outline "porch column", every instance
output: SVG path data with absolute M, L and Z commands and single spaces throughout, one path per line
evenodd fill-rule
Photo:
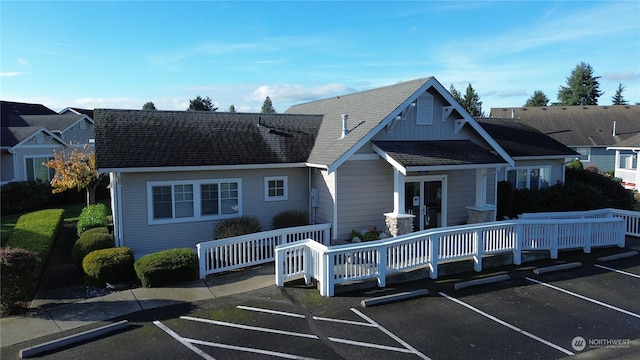
M 410 215 L 405 213 L 405 175 L 396 169 L 394 167 L 394 209 L 392 213 L 385 213 L 385 223 L 387 227 L 387 230 L 392 237 L 398 236 L 409 233 L 413 231 L 413 219 L 416 215 Z
M 467 207 L 468 215 L 467 223 L 477 223 L 495 221 L 495 206 L 493 205 L 487 204 L 487 185 L 488 181 L 487 170 L 486 168 L 476 169 L 476 190 L 475 205 L 473 206 Z

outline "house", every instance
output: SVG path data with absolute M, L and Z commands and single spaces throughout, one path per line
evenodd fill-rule
M 610 106 L 554 106 L 510 108 L 492 108 L 490 112 L 492 117 L 500 117 L 517 118 L 580 153 L 579 158 L 585 168 L 592 166 L 603 172 L 615 171 L 615 153 L 606 149 L 640 132 L 640 105 L 612 105 Z M 621 151 L 622 155 L 631 155 L 631 151 Z M 567 158 L 566 161 L 570 161 L 575 158 Z
M 96 156 L 99 169 L 110 174 L 115 238 L 118 245 L 131 247 L 137 256 L 172 247 L 193 247 L 197 243 L 212 239 L 214 226 L 219 220 L 246 215 L 256 216 L 265 230 L 269 228 L 273 216 L 285 210 L 308 210 L 312 223 L 330 223 L 333 241 L 348 239 L 352 230 L 375 228 L 394 236 L 428 228 L 494 220 L 498 181 L 509 177 L 510 172 L 524 169 L 529 176 L 522 186 L 543 187 L 563 180 L 563 158 L 573 152 L 529 128 L 521 131 L 522 145 L 515 145 L 499 133 L 500 123 L 495 120 L 480 121 L 470 116 L 435 78 L 429 77 L 292 106 L 284 114 L 259 114 L 96 109 Z M 511 128 L 523 127 L 519 122 L 509 121 Z M 533 186 L 534 168 L 538 171 L 537 183 Z M 532 133 L 542 142 L 533 142 Z
M 620 141 L 613 146 L 607 148 L 607 150 L 615 150 L 615 171 L 614 176 L 621 179 L 624 187 L 630 189 L 640 190 L 640 165 L 639 161 L 640 145 L 640 133 L 638 133 L 624 140 Z
M 94 137 L 94 120 L 85 113 L 73 112 L 58 113 L 40 104 L 34 104 L 0 101 L 2 121 L 0 145 L 2 174 L 0 183 L 4 184 L 12 181 L 22 181 L 35 180 L 50 181 L 54 172 L 41 164 L 52 158 L 54 151 L 59 151 L 74 143 L 79 146 L 91 142 Z

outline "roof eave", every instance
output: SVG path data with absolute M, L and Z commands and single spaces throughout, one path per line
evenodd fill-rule
M 270 164 L 257 164 L 235 165 L 214 165 L 194 166 L 150 167 L 123 167 L 125 168 L 112 167 L 98 168 L 98 171 L 105 173 L 115 172 L 124 173 L 140 173 L 163 172 L 173 172 L 196 171 L 209 171 L 232 170 L 249 170 L 271 168 L 271 169 L 286 168 L 305 168 L 307 167 L 306 163 L 272 163 Z

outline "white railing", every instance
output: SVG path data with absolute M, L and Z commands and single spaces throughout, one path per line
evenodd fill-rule
M 628 232 L 629 221 L 638 223 L 640 213 L 606 209 L 610 211 L 608 216 L 597 213 L 572 213 L 566 219 L 555 213 L 547 213 L 547 218 L 523 218 L 516 220 L 474 224 L 427 230 L 377 241 L 328 247 L 306 240 L 276 247 L 276 285 L 283 286 L 286 281 L 303 278 L 308 284 L 315 278 L 320 284 L 320 293 L 324 296 L 334 296 L 334 285 L 376 278 L 380 287 L 384 287 L 388 274 L 425 267 L 429 268 L 431 278 L 438 278 L 438 264 L 449 262 L 473 259 L 475 271 L 482 271 L 482 256 L 491 254 L 512 253 L 514 264 L 521 264 L 521 251 L 534 250 L 548 250 L 552 258 L 557 258 L 558 250 L 581 248 L 588 253 L 595 246 L 625 246 L 625 223 Z
M 276 246 L 299 241 L 303 239 L 310 239 L 317 243 L 330 244 L 330 223 L 280 229 L 199 243 L 196 246 L 199 262 L 199 270 L 200 278 L 204 279 L 207 275 L 236 269 L 271 262 L 275 260 L 275 250 Z
M 585 211 L 565 212 L 555 212 L 529 213 L 521 214 L 518 218 L 525 219 L 577 219 L 617 217 L 625 219 L 625 234 L 631 236 L 640 237 L 640 212 L 636 211 L 622 210 L 618 209 L 606 208 L 605 209 L 601 209 Z

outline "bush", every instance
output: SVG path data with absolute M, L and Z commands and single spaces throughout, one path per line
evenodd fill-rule
M 41 181 L 25 181 L 21 182 L 11 182 L 6 184 L 0 188 L 0 198 L 3 200 L 0 202 L 2 214 L 12 214 L 35 210 L 50 206 L 54 204 L 54 198 L 57 196 L 52 194 L 52 190 L 49 183 Z
M 501 221 L 505 216 L 508 217 L 510 216 L 512 211 L 513 197 L 513 187 L 511 183 L 507 181 L 499 181 L 497 184 L 497 214 L 496 218 Z
M 127 247 L 117 247 L 113 248 L 95 250 L 86 255 L 82 261 L 82 266 L 85 277 L 85 283 L 88 285 L 100 285 L 104 286 L 106 282 L 115 283 L 129 281 L 134 278 L 134 255 L 132 250 Z
M 81 236 L 81 237 L 94 234 L 109 234 L 109 231 L 107 227 L 96 227 L 84 231 Z
M 575 159 L 567 164 L 566 168 L 568 169 L 579 170 L 583 170 L 583 166 L 582 162 L 578 159 Z
M 194 251 L 188 248 L 180 248 L 178 249 L 171 249 L 143 256 L 134 263 L 135 272 L 143 287 L 158 287 L 198 279 L 198 259 Z
M 94 205 L 90 205 L 84 208 L 81 212 L 79 219 L 77 223 L 77 232 L 79 236 L 85 231 L 92 228 L 99 227 L 107 227 L 107 207 L 103 204 L 96 204 Z
M 220 221 L 215 227 L 214 232 L 215 239 L 220 239 L 243 235 L 262 231 L 261 226 L 257 218 L 250 216 L 244 216 L 239 218 L 224 220 Z
M 0 303 L 3 314 L 11 314 L 17 307 L 17 302 L 29 300 L 31 294 L 30 289 L 33 287 L 27 285 L 37 282 L 36 273 L 39 260 L 35 253 L 24 249 L 15 248 L 0 249 L 0 281 L 2 286 L 0 288 Z
M 113 235 L 106 233 L 94 233 L 84 234 L 75 242 L 71 250 L 71 254 L 72 260 L 78 269 L 82 269 L 83 258 L 93 251 L 102 249 L 115 248 L 115 241 Z
M 272 223 L 272 229 L 277 229 L 309 225 L 309 217 L 307 211 L 297 210 L 291 210 L 289 211 L 285 211 L 278 214 L 273 218 Z

